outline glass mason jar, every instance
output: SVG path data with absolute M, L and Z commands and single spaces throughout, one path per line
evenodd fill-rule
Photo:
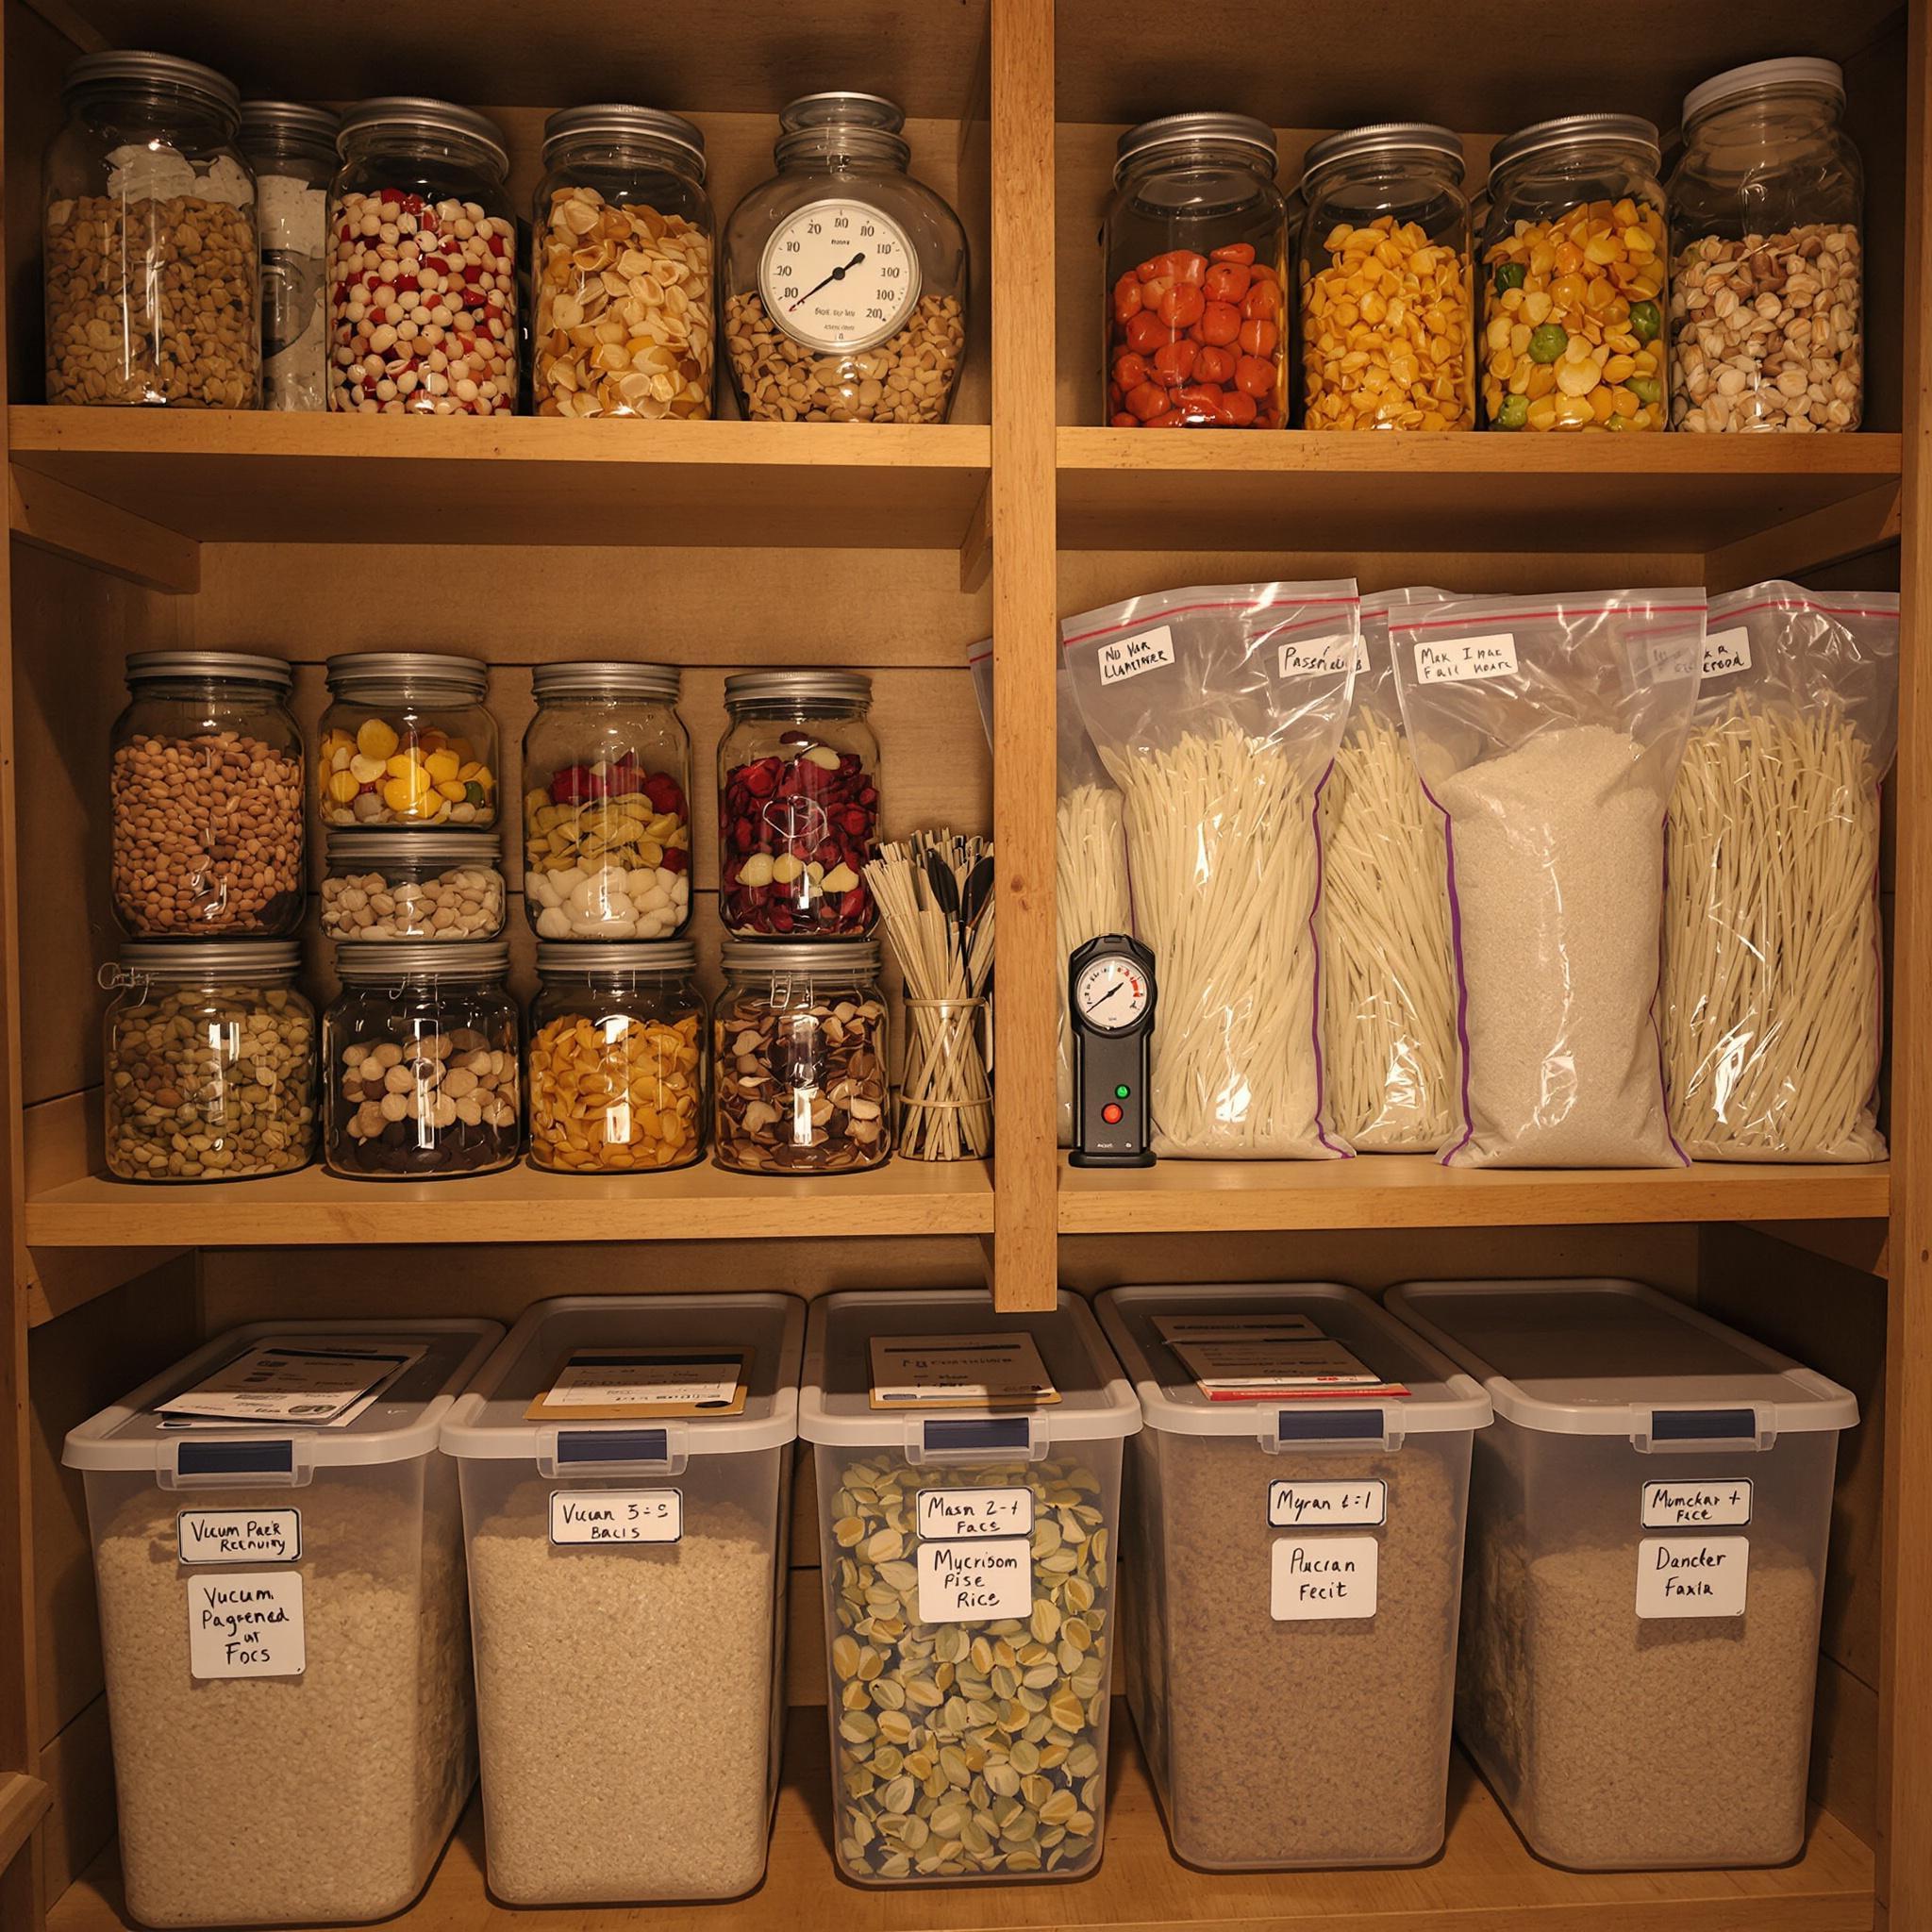
M 493 1171 L 510 1165 L 517 1157 L 520 1132 L 518 1007 L 506 989 L 508 944 L 482 942 L 342 944 L 335 960 L 342 990 L 324 1016 L 325 1162 L 329 1171 L 351 1178 L 419 1180 Z
M 727 941 L 723 949 L 724 985 L 713 1008 L 715 1118 L 714 1162 L 722 1168 L 756 1173 L 796 1174 L 847 1172 L 884 1164 L 892 1145 L 884 1000 L 878 984 L 879 948 L 872 941 L 790 943 Z
M 705 188 L 706 163 L 702 132 L 676 115 L 637 107 L 610 104 L 576 108 L 552 115 L 545 124 L 544 176 L 537 189 L 532 225 L 533 404 L 538 415 L 703 420 L 713 414 L 715 218 Z
M 1683 103 L 1684 150 L 1670 184 L 1671 258 L 1672 425 L 1690 432 L 1853 431 L 1862 419 L 1862 163 L 1842 125 L 1844 85 L 1839 65 L 1821 58 L 1780 58 L 1732 69 L 1694 88 Z
M 724 330 L 733 385 L 741 415 L 753 419 L 820 422 L 943 422 L 949 414 L 964 357 L 967 250 L 963 227 L 949 205 L 910 175 L 902 110 L 875 95 L 839 92 L 801 97 L 783 109 L 774 155 L 778 174 L 743 196 L 726 225 Z
M 872 685 L 863 674 L 799 669 L 737 673 L 724 681 L 728 724 L 718 751 L 720 814 L 720 917 L 732 936 L 847 937 L 871 932 L 876 913 L 862 868 L 876 849 L 879 745 L 867 722 Z
M 706 1103 L 705 1005 L 696 984 L 696 948 L 689 940 L 653 943 L 560 944 L 540 941 L 536 957 L 541 987 L 531 1008 L 528 1073 L 531 1165 L 574 1173 L 663 1171 L 694 1164 L 702 1154 Z
M 518 402 L 517 247 L 504 139 L 496 125 L 475 111 L 432 98 L 391 97 L 361 102 L 344 115 L 337 142 L 342 163 L 333 184 L 330 258 L 331 409 L 373 412 L 515 414 Z
M 523 740 L 525 911 L 538 935 L 546 940 L 660 940 L 681 931 L 690 917 L 690 738 L 675 708 L 682 677 L 677 666 L 643 663 L 583 661 L 539 665 L 531 676 L 537 709 Z
M 1299 271 L 1304 426 L 1312 429 L 1466 429 L 1474 426 L 1472 228 L 1460 138 L 1445 127 L 1396 122 L 1361 127 L 1319 141 L 1305 155 Z
M 375 653 L 331 657 L 325 669 L 330 703 L 324 713 L 317 762 L 318 805 L 324 825 L 494 825 L 499 741 L 495 722 L 484 705 L 488 666 L 477 660 L 438 654 Z
M 256 183 L 236 143 L 241 107 L 234 85 L 205 65 L 156 53 L 107 52 L 85 56 L 71 66 L 61 93 L 66 121 L 45 154 L 42 172 L 47 402 L 54 404 L 158 404 L 227 409 L 253 409 L 261 390 Z
M 1280 428 L 1288 421 L 1287 204 L 1275 183 L 1276 153 L 1274 132 L 1265 123 L 1234 113 L 1186 113 L 1145 123 L 1121 136 L 1103 242 L 1108 293 L 1105 335 L 1106 421 L 1119 427 Z
M 1483 427 L 1491 429 L 1657 431 L 1666 427 L 1663 320 L 1667 249 L 1657 128 L 1645 120 L 1623 114 L 1582 114 L 1529 125 L 1499 142 L 1492 152 L 1480 248 L 1479 288 L 1483 320 L 1481 394 Z
M 131 1181 L 179 1182 L 228 1180 L 291 1172 L 308 1165 L 315 1152 L 315 1036 L 313 1009 L 295 986 L 300 948 L 287 941 L 225 941 L 191 946 L 151 942 L 123 946 L 118 966 L 103 969 L 102 983 L 117 991 L 105 1021 L 104 1091 L 107 1168 L 110 1175 Z
M 284 936 L 299 929 L 304 908 L 304 747 L 287 703 L 293 680 L 290 664 L 279 658 L 211 651 L 136 653 L 127 659 L 125 675 L 131 700 L 113 725 L 109 765 L 111 880 L 115 915 L 126 932 L 136 937 Z
M 336 162 L 337 116 L 321 108 L 285 102 L 253 101 L 241 108 L 240 145 L 256 175 L 260 236 L 262 337 L 262 407 L 276 411 L 321 411 L 326 408 L 329 358 L 325 269 L 330 239 L 329 201 Z
M 507 892 L 497 836 L 485 832 L 339 829 L 325 835 L 326 871 L 321 890 L 321 926 L 325 937 L 335 941 L 457 941 L 497 938 L 506 923 Z

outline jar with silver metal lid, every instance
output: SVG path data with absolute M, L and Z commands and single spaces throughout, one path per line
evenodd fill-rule
M 333 186 L 330 255 L 331 409 L 370 413 L 512 414 L 518 408 L 517 249 L 504 136 L 488 117 L 447 102 L 417 96 L 364 100 L 344 114 L 337 142 L 341 163 Z
M 257 180 L 260 234 L 263 359 L 262 404 L 268 410 L 320 411 L 326 408 L 329 358 L 326 291 L 330 191 L 336 168 L 337 116 L 323 108 L 279 101 L 250 101 L 242 106 L 240 142 Z
M 337 948 L 336 970 L 342 988 L 324 1017 L 325 1162 L 330 1171 L 353 1178 L 415 1180 L 493 1171 L 512 1164 L 518 1153 L 521 1123 L 518 1006 L 505 987 L 509 949 L 501 941 L 346 943 Z
M 506 922 L 507 892 L 497 836 L 491 832 L 359 829 L 331 828 L 325 839 L 326 868 L 321 890 L 321 924 L 325 937 L 339 941 L 435 941 L 451 942 L 498 937 Z
M 1474 427 L 1472 228 L 1460 138 L 1450 129 L 1421 123 L 1388 123 L 1360 127 L 1316 142 L 1304 156 L 1299 261 L 1303 426 L 1312 429 L 1464 429 Z
M 742 197 L 725 227 L 724 326 L 730 371 L 740 409 L 748 418 L 808 422 L 939 423 L 948 418 L 964 358 L 968 250 L 958 216 L 935 192 L 911 176 L 902 109 L 875 95 L 834 91 L 803 97 L 783 109 L 774 157 L 779 173 Z
M 494 720 L 484 704 L 489 667 L 478 660 L 440 654 L 394 652 L 342 655 L 327 660 L 326 683 L 331 701 L 324 714 L 317 760 L 318 806 L 324 825 L 491 826 L 497 822 L 498 734 Z
M 525 915 L 544 940 L 660 940 L 680 931 L 690 918 L 690 737 L 676 708 L 682 673 L 674 665 L 610 661 L 575 661 L 538 665 L 531 675 L 537 708 L 523 742 Z
M 877 1167 L 890 1158 L 892 1145 L 886 1012 L 879 982 L 879 949 L 874 941 L 811 942 L 727 941 L 723 950 L 724 985 L 713 1008 L 715 1118 L 714 1160 L 719 1167 L 745 1172 L 792 1174 L 849 1172 Z
M 66 120 L 43 157 L 42 198 L 47 401 L 54 404 L 157 404 L 227 409 L 255 408 L 261 388 L 256 183 L 237 143 L 241 104 L 233 83 L 199 63 L 158 53 L 114 51 L 86 55 L 70 66 L 61 93 Z
M 776 669 L 733 675 L 725 680 L 724 698 L 729 723 L 718 749 L 720 914 L 726 930 L 736 936 L 847 937 L 871 932 L 876 913 L 862 870 L 876 849 L 879 745 L 867 721 L 871 680 L 861 674 L 807 669 Z
M 695 1163 L 702 1155 L 707 1108 L 706 1008 L 696 982 L 696 948 L 689 940 L 650 943 L 538 943 L 540 989 L 531 1008 L 527 1072 L 530 1123 L 529 1160 L 532 1166 L 575 1173 L 668 1171 Z
M 533 407 L 540 416 L 703 420 L 712 415 L 715 222 L 707 191 L 704 138 L 695 125 L 675 114 L 624 104 L 597 104 L 554 113 L 545 124 L 544 175 L 536 192 L 532 224 Z
M 1274 132 L 1265 123 L 1234 113 L 1187 113 L 1144 123 L 1118 141 L 1114 193 L 1106 213 L 1103 242 L 1108 293 L 1104 331 L 1106 421 L 1117 427 L 1281 428 L 1288 421 L 1288 315 L 1284 296 L 1289 256 L 1287 202 L 1277 184 Z
M 160 1183 L 231 1180 L 290 1172 L 307 1165 L 315 1154 L 315 1063 L 314 1012 L 294 983 L 301 960 L 296 943 L 284 941 L 223 941 L 190 946 L 165 942 L 125 945 L 116 965 L 103 969 L 101 982 L 117 992 L 105 1020 L 103 1091 L 108 1173 L 120 1179 Z
M 1480 243 L 1482 426 L 1489 429 L 1654 431 L 1666 427 L 1664 312 L 1667 248 L 1657 130 L 1635 115 L 1579 114 L 1529 125 L 1500 141 L 1492 152 Z

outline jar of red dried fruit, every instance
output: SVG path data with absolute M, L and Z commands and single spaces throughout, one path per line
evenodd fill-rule
M 878 815 L 878 744 L 866 720 L 871 695 L 870 679 L 860 674 L 785 668 L 735 675 L 724 681 L 729 724 L 719 748 L 721 919 L 732 936 L 847 937 L 871 931 L 876 912 L 862 877 L 863 863 L 874 854 Z
M 1115 175 L 1116 193 L 1107 214 L 1106 421 L 1116 426 L 1280 428 L 1287 423 L 1288 360 L 1284 291 L 1289 254 L 1287 200 L 1275 185 L 1276 148 L 1273 130 L 1261 121 L 1227 113 L 1187 113 L 1145 123 L 1120 137 Z

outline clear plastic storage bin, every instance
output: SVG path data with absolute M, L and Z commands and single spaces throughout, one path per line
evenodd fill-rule
M 827 1626 L 834 1853 L 843 1874 L 863 1884 L 914 1884 L 1086 1875 L 1098 1864 L 1103 1832 L 1122 1445 L 1141 1426 L 1140 1408 L 1082 1301 L 1063 1292 L 1052 1310 L 997 1313 L 986 1291 L 836 1293 L 812 1304 L 800 1408 L 800 1436 L 815 1444 Z
M 1759 1866 L 1788 1861 L 1802 1850 L 1820 1612 L 1839 1434 L 1858 1420 L 1852 1392 L 1651 1289 L 1623 1280 L 1416 1283 L 1391 1291 L 1388 1306 L 1488 1387 L 1498 1420 L 1475 1443 L 1456 1727 L 1532 1850 L 1551 1862 L 1589 1870 Z
M 503 1332 L 491 1321 L 263 1323 L 233 1330 L 72 1431 L 62 1460 L 84 1472 L 118 1797 L 121 1858 L 127 1912 L 151 1927 L 368 1922 L 400 1911 L 420 1892 L 456 1822 L 475 1775 L 458 1483 L 435 1446 L 443 1413 Z
M 804 1304 L 780 1293 L 558 1298 L 531 1307 L 450 1414 L 441 1443 L 460 1468 L 474 1619 L 489 1886 L 512 1905 L 732 1897 L 754 1888 L 764 1872 L 780 1736 L 787 1537 Z
M 1492 1415 L 1479 1386 L 1351 1288 L 1309 1284 L 1122 1288 L 1098 1298 L 1099 1321 L 1137 1385 L 1146 1426 L 1131 1452 L 1130 1541 L 1137 1555 L 1124 1595 L 1126 1691 L 1178 1857 L 1214 1869 L 1404 1865 L 1430 1859 L 1442 1845 L 1471 1441 Z

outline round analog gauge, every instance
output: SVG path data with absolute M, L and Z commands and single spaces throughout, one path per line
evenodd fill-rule
M 759 273 L 760 292 L 769 317 L 785 332 L 817 352 L 858 351 L 874 345 L 903 327 L 918 296 L 921 277 L 917 257 L 903 228 L 877 208 L 857 201 L 834 198 L 815 202 L 796 211 L 776 228 L 766 244 Z
M 1108 955 L 1091 961 L 1081 972 L 1074 988 L 1074 1004 L 1081 1018 L 1091 1026 L 1103 1031 L 1116 1031 L 1129 1026 L 1146 1015 L 1150 991 L 1144 972 L 1135 960 L 1124 955 Z

